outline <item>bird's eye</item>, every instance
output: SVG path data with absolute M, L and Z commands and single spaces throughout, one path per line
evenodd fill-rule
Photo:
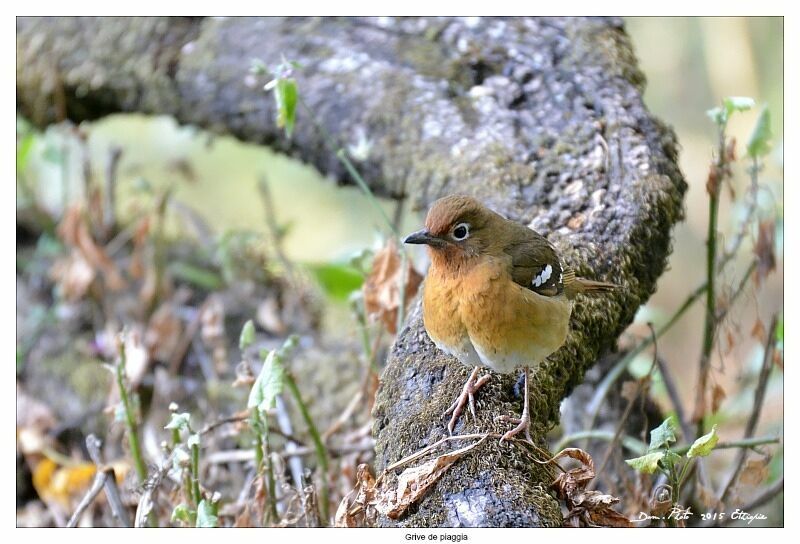
M 469 235 L 469 225 L 466 223 L 459 223 L 454 229 L 452 235 L 455 240 L 460 241 L 466 239 Z

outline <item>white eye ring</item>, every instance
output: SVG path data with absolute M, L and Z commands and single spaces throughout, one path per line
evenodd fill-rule
M 453 230 L 452 236 L 454 240 L 460 241 L 464 240 L 469 237 L 469 223 L 458 223 Z M 457 230 L 464 228 L 464 235 L 460 237 L 456 235 Z

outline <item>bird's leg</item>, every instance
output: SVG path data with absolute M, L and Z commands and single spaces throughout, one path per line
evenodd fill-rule
M 524 366 L 524 404 L 522 413 L 520 418 L 514 418 L 507 416 L 501 416 L 501 419 L 519 424 L 515 428 L 505 433 L 501 439 L 500 442 L 511 439 L 511 438 L 524 431 L 526 439 L 530 442 L 533 442 L 530 435 L 529 397 L 528 380 L 529 368 Z
M 443 415 L 453 414 L 448 424 L 448 432 L 452 435 L 455 426 L 467 403 L 474 418 L 476 416 L 474 395 L 490 378 L 489 374 L 477 379 L 479 367 L 475 367 L 463 387 L 462 391 L 458 397 Z

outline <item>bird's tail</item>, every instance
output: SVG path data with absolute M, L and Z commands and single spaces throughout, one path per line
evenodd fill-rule
M 608 292 L 619 288 L 619 285 L 611 283 L 585 279 L 576 276 L 573 270 L 564 270 L 562 279 L 565 292 L 568 298 L 573 298 L 575 295 L 583 293 Z

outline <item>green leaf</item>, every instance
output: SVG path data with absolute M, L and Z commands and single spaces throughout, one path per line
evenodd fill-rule
M 648 450 L 654 450 L 663 447 L 668 447 L 669 443 L 676 442 L 676 432 L 677 428 L 674 418 L 671 416 L 664 420 L 660 426 L 651 431 L 651 441 Z
M 346 301 L 350 293 L 360 288 L 364 280 L 363 274 L 356 268 L 350 265 L 338 264 L 323 264 L 319 265 L 308 265 L 309 270 L 311 271 L 322 288 L 329 297 L 335 300 Z
M 176 472 L 180 472 L 183 468 L 188 467 L 191 461 L 191 457 L 186 448 L 179 444 L 173 451 L 171 456 L 172 460 L 172 467 Z
M 285 370 L 274 350 L 268 353 L 263 366 L 252 388 L 248 400 L 247 409 L 256 408 L 262 411 L 265 411 L 275 406 L 275 401 L 277 397 L 283 390 L 285 379 Z
M 219 526 L 218 519 L 213 506 L 207 501 L 204 499 L 199 502 L 197 513 L 197 520 L 196 527 L 201 528 L 215 528 Z
M 243 327 L 240 334 L 239 343 L 239 347 L 241 351 L 245 350 L 248 346 L 252 344 L 255 338 L 255 328 L 252 320 L 248 320 Z
M 251 74 L 258 75 L 265 75 L 268 71 L 266 64 L 260 59 L 256 58 L 252 58 L 249 70 Z
M 186 412 L 182 413 L 173 413 L 168 424 L 163 428 L 169 430 L 173 429 L 184 430 L 190 428 L 190 414 Z
M 706 113 L 713 122 L 718 125 L 726 125 L 731 115 L 735 112 L 743 112 L 754 108 L 755 102 L 752 98 L 746 97 L 725 97 L 722 102 L 722 107 L 716 107 L 709 110 Z
M 771 123 L 771 117 L 769 109 L 765 106 L 762 110 L 758 118 L 755 126 L 751 134 L 747 144 L 747 155 L 752 158 L 766 155 L 770 149 L 770 143 L 772 138 Z
M 755 105 L 755 100 L 749 97 L 727 97 L 722 101 L 729 118 L 734 111 L 743 112 L 752 109 Z
M 722 125 L 726 123 L 727 119 L 726 112 L 723 108 L 719 107 L 715 107 L 706 111 L 706 115 L 717 125 Z
M 181 261 L 176 261 L 169 264 L 168 268 L 171 275 L 179 280 L 185 281 L 203 289 L 210 291 L 218 290 L 224 286 L 224 281 L 219 275 L 212 271 Z
M 652 474 L 658 470 L 658 462 L 664 457 L 665 453 L 664 451 L 654 451 L 643 456 L 625 460 L 625 462 L 639 472 L 647 474 Z
M 24 170 L 28 162 L 33 145 L 35 141 L 35 135 L 33 132 L 29 132 L 17 142 L 16 161 L 16 171 L 20 172 Z
M 678 454 L 670 450 L 666 450 L 662 459 L 661 460 L 661 464 L 670 472 L 675 466 L 675 464 L 681 460 L 681 456 Z
M 687 454 L 687 458 L 702 457 L 708 456 L 714 448 L 719 439 L 717 432 L 717 425 L 714 425 L 709 433 L 697 439 L 692 445 Z
M 187 523 L 189 523 L 191 518 L 192 512 L 189 507 L 185 503 L 181 503 L 174 508 L 171 515 L 171 522 L 180 521 Z
M 290 138 L 295 124 L 295 117 L 297 101 L 297 90 L 296 81 L 292 78 L 278 78 L 273 88 L 277 110 L 277 116 L 276 123 L 279 128 L 284 128 L 287 138 Z

